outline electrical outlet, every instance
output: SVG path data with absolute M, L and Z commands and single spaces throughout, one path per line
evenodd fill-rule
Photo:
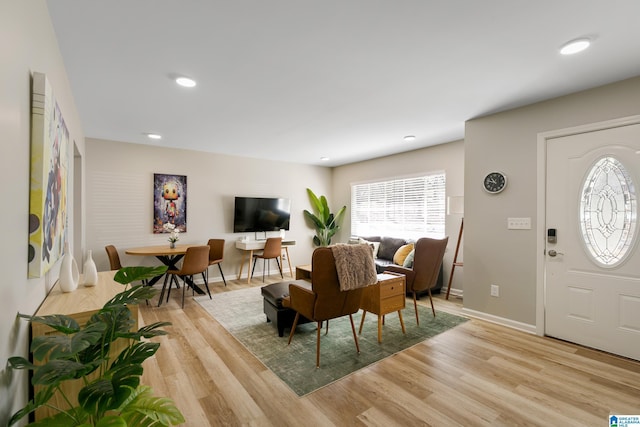
M 499 297 L 499 286 L 493 284 L 492 283 L 490 292 L 492 297 Z

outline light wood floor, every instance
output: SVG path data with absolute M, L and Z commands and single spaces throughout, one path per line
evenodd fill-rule
M 156 338 L 162 343 L 158 353 L 146 362 L 143 382 L 153 387 L 156 395 L 173 397 L 184 415 L 188 426 L 425 426 L 608 426 L 608 414 L 640 414 L 640 363 L 549 338 L 542 338 L 479 320 L 470 321 L 301 398 L 294 393 L 191 299 L 187 298 L 184 309 L 180 308 L 180 292 L 173 292 L 169 304 L 140 306 L 141 322 L 170 321 L 169 336 Z M 461 303 L 460 299 L 436 297 L 436 309 L 459 312 Z M 228 281 L 227 288 L 221 283 L 211 284 L 212 292 L 225 292 L 247 287 L 246 282 Z M 263 286 L 262 280 L 252 280 L 252 286 Z M 267 283 L 280 281 L 279 276 L 273 276 Z M 406 322 L 415 321 L 407 315 Z

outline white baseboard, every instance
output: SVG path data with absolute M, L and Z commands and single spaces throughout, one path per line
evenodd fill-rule
M 458 289 L 454 288 L 451 288 L 450 295 L 451 296 L 453 296 L 462 298 L 463 296 L 463 290 Z M 446 295 L 447 289 L 448 288 L 444 287 L 442 289 L 441 287 L 440 294 L 442 295 Z
M 470 309 L 462 307 L 462 313 L 468 316 L 515 329 L 528 333 L 532 334 L 536 334 L 536 325 L 527 324 L 509 319 Z

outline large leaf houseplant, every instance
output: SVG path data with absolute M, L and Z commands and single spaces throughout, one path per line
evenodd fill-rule
M 326 197 L 322 196 L 318 197 L 311 189 L 307 188 L 307 193 L 309 197 L 314 213 L 304 209 L 304 215 L 316 230 L 316 236 L 314 236 L 313 241 L 316 246 L 327 246 L 331 244 L 331 239 L 339 230 L 346 211 L 346 205 L 339 209 L 337 213 L 331 213 Z
M 14 414 L 9 423 L 14 424 L 28 414 L 43 406 L 53 409 L 56 414 L 29 425 L 36 426 L 94 426 L 103 427 L 176 425 L 184 422 L 184 418 L 171 399 L 153 396 L 151 388 L 140 384 L 144 361 L 155 354 L 161 344 L 142 340 L 166 334 L 161 328 L 171 324 L 167 322 L 157 322 L 132 331 L 135 321 L 128 306 L 150 299 L 157 291 L 151 287 L 139 285 L 128 287 L 130 283 L 153 277 L 166 272 L 167 267 L 125 267 L 115 273 L 114 280 L 124 285 L 123 290 L 109 301 L 82 326 L 72 318 L 62 315 L 37 316 L 19 315 L 29 321 L 46 324 L 58 333 L 34 337 L 30 345 L 34 363 L 22 357 L 11 357 L 8 364 L 14 369 L 27 369 L 33 371 L 31 383 L 37 388 L 34 397 L 26 406 Z M 64 382 L 80 379 L 83 385 L 77 396 L 66 396 L 60 386 Z M 115 357 L 109 353 L 117 339 L 122 350 Z M 51 403 L 56 391 L 62 395 L 64 405 Z

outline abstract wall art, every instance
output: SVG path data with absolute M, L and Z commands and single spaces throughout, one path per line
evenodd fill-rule
M 34 72 L 32 86 L 32 110 L 30 176 L 30 203 L 28 262 L 28 277 L 33 278 L 42 277 L 56 262 L 62 256 L 68 228 L 67 218 L 68 181 L 69 165 L 69 133 L 60 109 L 45 74 Z
M 178 231 L 182 233 L 187 231 L 187 222 L 186 218 L 187 210 L 187 177 L 183 175 L 154 174 L 154 207 L 153 230 L 153 234 L 165 233 L 169 232 L 164 225 L 168 223 L 173 224 Z

